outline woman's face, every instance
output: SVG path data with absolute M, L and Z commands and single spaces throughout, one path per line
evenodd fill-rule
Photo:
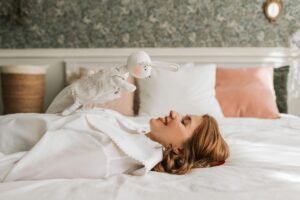
M 189 115 L 183 116 L 176 112 L 171 110 L 168 116 L 162 117 L 156 118 L 158 119 L 151 119 L 150 122 L 150 127 L 151 131 L 148 135 L 150 138 L 160 143 L 165 147 L 170 146 L 174 148 L 179 148 L 190 138 L 191 138 L 196 128 L 200 125 L 202 121 L 202 117 L 201 116 L 193 115 Z

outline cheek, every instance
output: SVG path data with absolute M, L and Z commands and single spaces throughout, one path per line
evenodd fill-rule
M 142 74 L 143 70 L 140 66 L 136 66 L 133 70 L 134 74 L 138 75 Z
M 180 146 L 183 142 L 184 143 L 186 139 L 185 129 L 184 131 L 181 127 L 175 126 L 173 127 L 169 130 L 169 134 L 167 134 L 171 137 L 171 141 L 175 144 L 174 145 Z

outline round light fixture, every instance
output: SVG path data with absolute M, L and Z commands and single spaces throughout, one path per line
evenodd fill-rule
M 276 20 L 281 13 L 282 11 L 282 4 L 281 0 L 266 0 L 266 1 L 263 6 L 263 9 L 266 16 L 270 22 L 272 22 Z

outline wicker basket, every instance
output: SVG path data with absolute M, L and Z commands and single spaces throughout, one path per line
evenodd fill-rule
M 43 110 L 44 93 L 45 77 L 45 69 L 40 67 L 24 66 L 7 66 L 2 68 L 2 78 L 1 76 L 2 84 L 2 89 L 4 109 L 4 114 L 17 113 L 41 113 Z

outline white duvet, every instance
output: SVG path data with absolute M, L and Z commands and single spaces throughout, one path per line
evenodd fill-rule
M 45 115 L 29 114 L 4 116 L 0 118 L 0 153 L 0 182 L 31 180 L 40 180 L 60 178 L 66 178 L 70 179 L 79 178 L 89 178 L 93 179 L 106 178 L 114 175 L 125 174 L 143 175 L 152 169 L 162 158 L 162 145 L 149 139 L 149 138 L 143 134 L 149 132 L 149 125 L 145 126 L 128 119 L 119 113 L 112 110 L 105 109 L 96 111 L 80 111 L 68 116 L 63 116 L 51 114 Z M 32 136 L 39 136 L 33 140 Z
M 21 199 L 39 199 L 86 199 L 90 200 L 97 199 L 186 199 L 220 199 L 224 200 L 261 199 L 265 200 L 282 199 L 300 199 L 300 118 L 283 114 L 281 119 L 273 120 L 248 118 L 240 119 L 224 119 L 219 122 L 222 133 L 231 148 L 231 155 L 225 164 L 217 167 L 197 169 L 186 175 L 172 175 L 154 172 L 149 172 L 143 176 L 121 175 L 115 176 L 105 179 L 55 179 L 28 181 L 17 181 L 0 183 L 0 200 Z M 22 141 L 11 141 L 9 136 L 0 135 L 1 144 L 7 143 L 7 150 L 12 142 L 19 145 L 18 151 L 22 151 L 37 142 L 42 135 L 26 134 Z M 36 129 L 46 129 L 46 124 L 32 127 L 28 123 L 28 130 L 32 129 L 32 132 L 37 132 Z M 53 120 L 53 115 L 33 115 L 31 117 Z M 149 118 L 133 118 L 133 120 L 146 124 Z M 19 136 L 25 134 L 19 130 Z M 0 130 L 1 134 L 6 130 Z M 15 154 L 16 157 L 21 155 Z

